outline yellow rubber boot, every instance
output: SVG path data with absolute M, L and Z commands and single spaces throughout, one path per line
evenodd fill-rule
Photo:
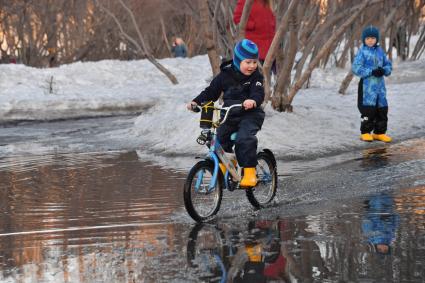
M 219 167 L 221 171 L 223 174 L 224 175 L 225 174 L 227 170 L 223 163 L 220 162 L 219 165 Z
M 360 139 L 363 141 L 370 142 L 374 140 L 374 138 L 371 134 L 367 133 L 363 134 L 362 133 Z
M 250 168 L 244 168 L 244 175 L 240 183 L 240 186 L 243 187 L 254 187 L 257 183 L 256 172 L 256 168 L 254 167 Z
M 392 140 L 392 138 L 385 134 L 373 134 L 372 136 L 374 137 L 372 138 L 383 142 L 391 142 Z

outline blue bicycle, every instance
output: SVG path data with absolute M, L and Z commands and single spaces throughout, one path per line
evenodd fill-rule
M 202 145 L 206 145 L 209 149 L 207 157 L 193 166 L 188 175 L 184 187 L 184 201 L 185 207 L 189 215 L 197 222 L 204 222 L 209 220 L 219 211 L 222 199 L 223 192 L 223 188 L 232 191 L 236 189 L 241 189 L 245 190 L 247 198 L 253 207 L 257 209 L 263 208 L 272 201 L 276 194 L 277 190 L 277 176 L 276 161 L 272 152 L 268 149 L 264 149 L 257 154 L 258 164 L 256 168 L 257 176 L 257 186 L 250 188 L 241 188 L 239 184 L 242 178 L 242 169 L 239 165 L 234 154 L 226 153 L 222 148 L 216 134 L 217 128 L 225 122 L 231 110 L 235 108 L 241 109 L 241 104 L 233 105 L 229 107 L 217 107 L 211 104 L 206 106 L 194 106 L 193 110 L 196 112 L 203 111 L 221 111 L 224 115 L 223 119 L 213 122 L 211 116 L 211 128 L 203 129 L 200 136 L 197 138 L 197 142 Z M 222 163 L 226 168 L 224 173 L 218 163 Z M 236 132 L 232 136 L 232 140 L 236 140 Z M 201 115 L 201 123 L 203 122 Z

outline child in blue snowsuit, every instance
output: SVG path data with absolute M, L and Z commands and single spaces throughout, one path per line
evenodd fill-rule
M 388 118 L 388 105 L 386 97 L 386 90 L 383 76 L 389 76 L 392 71 L 392 63 L 388 60 L 384 51 L 379 45 L 379 30 L 373 26 L 367 26 L 362 33 L 362 40 L 363 44 L 356 55 L 352 67 L 353 73 L 361 78 L 358 87 L 358 108 L 361 114 L 361 140 L 369 142 L 375 140 L 379 140 L 385 142 L 391 142 L 392 139 L 386 134 Z
M 265 114 L 261 107 L 264 97 L 263 75 L 259 71 L 257 67 L 258 55 L 258 46 L 247 38 L 235 44 L 233 60 L 222 63 L 220 67 L 220 73 L 211 81 L 210 85 L 189 103 L 186 107 L 190 110 L 193 105 L 200 105 L 205 102 L 218 100 L 223 91 L 223 106 L 227 107 L 236 104 L 243 104 L 244 111 L 232 111 L 225 123 L 221 125 L 217 130 L 217 136 L 225 152 L 232 152 L 233 142 L 230 137 L 233 132 L 237 132 L 237 137 L 235 143 L 235 152 L 239 165 L 244 168 L 244 175 L 240 183 L 240 187 L 252 187 L 256 185 L 257 181 L 256 175 L 257 157 L 257 142 L 256 133 L 261 129 L 265 116 Z

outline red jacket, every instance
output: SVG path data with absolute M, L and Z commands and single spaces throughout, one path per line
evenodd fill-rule
M 249 39 L 256 43 L 259 49 L 259 56 L 260 60 L 264 60 L 268 51 L 274 36 L 276 27 L 276 20 L 272 10 L 267 6 L 263 4 L 261 0 L 254 0 L 252 7 L 245 30 L 245 38 Z M 236 7 L 234 11 L 233 19 L 235 24 L 239 24 L 242 14 L 243 9 L 245 4 L 245 0 L 238 0 Z

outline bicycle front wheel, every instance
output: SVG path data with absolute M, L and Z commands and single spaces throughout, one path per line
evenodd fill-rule
M 266 152 L 261 152 L 257 154 L 258 164 L 256 168 L 257 176 L 257 185 L 252 188 L 246 189 L 246 194 L 248 199 L 252 206 L 258 209 L 264 207 L 272 201 L 276 194 L 277 190 L 277 171 L 274 160 Z
M 210 188 L 212 178 L 214 169 L 214 162 L 207 160 L 203 160 L 193 166 L 189 173 L 184 186 L 184 201 L 185 207 L 188 213 L 195 221 L 200 222 L 206 221 L 216 214 L 220 207 L 223 193 L 222 188 L 223 188 L 220 173 L 214 187 Z

